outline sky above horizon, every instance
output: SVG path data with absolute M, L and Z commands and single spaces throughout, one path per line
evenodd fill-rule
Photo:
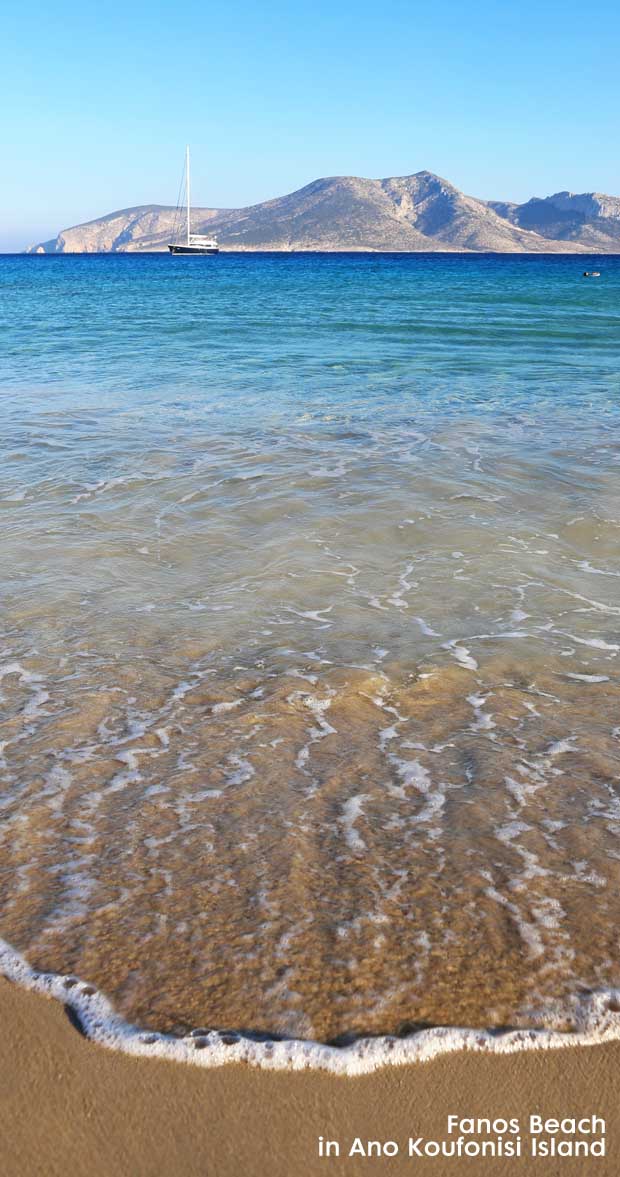
M 146 203 L 176 204 L 185 143 L 191 144 L 194 200 L 205 207 L 240 207 L 292 191 L 321 176 L 345 174 L 379 177 L 409 174 L 424 169 L 438 173 L 472 196 L 520 201 L 562 190 L 620 193 L 620 155 L 618 151 L 620 6 L 606 0 L 586 10 L 582 3 L 524 0 L 517 7 L 486 0 L 471 5 L 453 1 L 386 0 L 379 8 L 367 0 L 275 0 L 264 8 L 245 0 L 206 6 L 190 0 L 182 9 L 165 0 L 127 4 L 112 0 L 103 8 L 62 0 L 52 6 L 35 1 L 23 9 L 13 4 L 3 14 L 0 219 L 0 251 L 20 250 L 69 226 L 120 208 Z

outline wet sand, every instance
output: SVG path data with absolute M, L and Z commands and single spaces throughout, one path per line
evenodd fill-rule
M 541 1173 L 617 1174 L 620 1149 L 617 1108 L 620 1091 L 620 1044 L 496 1057 L 455 1054 L 412 1067 L 389 1068 L 367 1077 L 340 1079 L 316 1072 L 303 1074 L 271 1073 L 235 1066 L 209 1071 L 156 1060 L 144 1061 L 105 1050 L 79 1035 L 60 1005 L 1 980 L 0 985 L 0 1123 L 3 1177 L 180 1177 L 292 1177 L 296 1175 L 431 1172 L 436 1175 L 472 1172 L 475 1176 Z M 448 1113 L 464 1116 L 517 1117 L 525 1124 L 532 1112 L 548 1117 L 599 1115 L 607 1120 L 606 1157 L 574 1160 L 492 1159 L 481 1160 L 411 1159 L 406 1154 L 408 1136 L 444 1139 Z M 402 1146 L 398 1157 L 377 1159 L 346 1158 L 345 1154 L 355 1137 L 396 1141 Z M 318 1157 L 318 1136 L 341 1142 L 341 1159 Z

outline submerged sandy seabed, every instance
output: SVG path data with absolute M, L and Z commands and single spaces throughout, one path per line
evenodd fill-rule
M 551 434 L 518 421 L 502 437 L 482 423 L 373 441 L 334 430 L 333 450 L 286 439 L 263 454 L 229 441 L 184 443 L 182 454 L 143 454 L 143 471 L 90 483 L 48 482 L 8 500 L 7 558 L 14 580 L 3 615 L 0 933 L 39 969 L 77 974 L 105 993 L 122 1016 L 146 1029 L 179 1033 L 210 1027 L 329 1042 L 364 1035 L 406 1035 L 419 1026 L 575 1029 L 593 998 L 620 985 L 616 930 L 620 883 L 619 576 L 615 438 L 602 427 L 554 451 Z
M 120 1012 L 147 1028 L 181 1031 L 204 1025 L 330 1040 L 342 1034 L 405 1033 L 417 1024 L 575 1027 L 591 991 L 616 985 L 615 907 L 620 883 L 612 726 L 617 694 L 609 682 L 584 689 L 547 664 L 528 680 L 522 665 L 486 661 L 484 669 L 431 667 L 397 686 L 386 672 L 320 670 L 311 680 L 241 671 L 229 682 L 197 674 L 178 701 L 150 693 L 151 719 L 132 739 L 124 736 L 102 756 L 70 758 L 26 782 L 6 829 L 2 931 L 41 968 L 76 972 L 112 996 Z M 89 745 L 89 698 L 76 705 L 80 748 Z M 98 721 L 111 700 L 101 692 L 93 696 Z M 173 729 L 183 723 L 181 765 Z M 14 692 L 33 687 L 12 674 Z M 36 737 L 29 737 L 28 758 L 34 759 Z

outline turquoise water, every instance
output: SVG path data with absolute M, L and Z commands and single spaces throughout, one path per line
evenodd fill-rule
M 189 425 L 188 414 L 209 412 L 218 425 L 248 424 L 287 423 L 295 413 L 335 410 L 371 423 L 378 412 L 393 424 L 412 415 L 505 412 L 528 408 L 591 406 L 600 412 L 618 407 L 617 341 L 620 285 L 620 262 L 618 258 L 432 255 L 227 255 L 190 262 L 161 255 L 75 256 L 52 258 L 4 256 L 0 261 L 3 343 L 0 373 L 10 392 L 19 390 L 22 409 L 44 395 L 47 409 L 93 407 L 102 412 L 148 409 L 152 427 L 165 417 Z M 597 265 L 604 270 L 599 280 L 582 280 L 582 271 Z
M 3 525 L 2 722 L 0 933 L 41 967 L 78 973 L 103 988 L 128 1017 L 165 1029 L 210 1023 L 328 1039 L 425 1022 L 573 1026 L 583 989 L 620 984 L 614 920 L 619 894 L 618 748 L 620 367 L 620 258 L 470 255 L 221 255 L 211 259 L 134 256 L 0 257 L 1 516 Z

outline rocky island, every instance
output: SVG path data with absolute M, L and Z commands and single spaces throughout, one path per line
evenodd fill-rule
M 217 235 L 221 248 L 236 251 L 361 251 L 538 253 L 571 252 L 620 253 L 620 197 L 591 193 L 575 195 L 567 191 L 521 203 L 490 201 L 468 196 L 447 181 L 425 170 L 409 176 L 378 180 L 347 176 L 318 179 L 291 194 L 241 209 L 194 208 L 193 230 Z M 30 247 L 31 253 L 132 252 L 165 252 L 177 218 L 175 207 L 152 204 L 123 209 L 61 231 L 56 238 Z

